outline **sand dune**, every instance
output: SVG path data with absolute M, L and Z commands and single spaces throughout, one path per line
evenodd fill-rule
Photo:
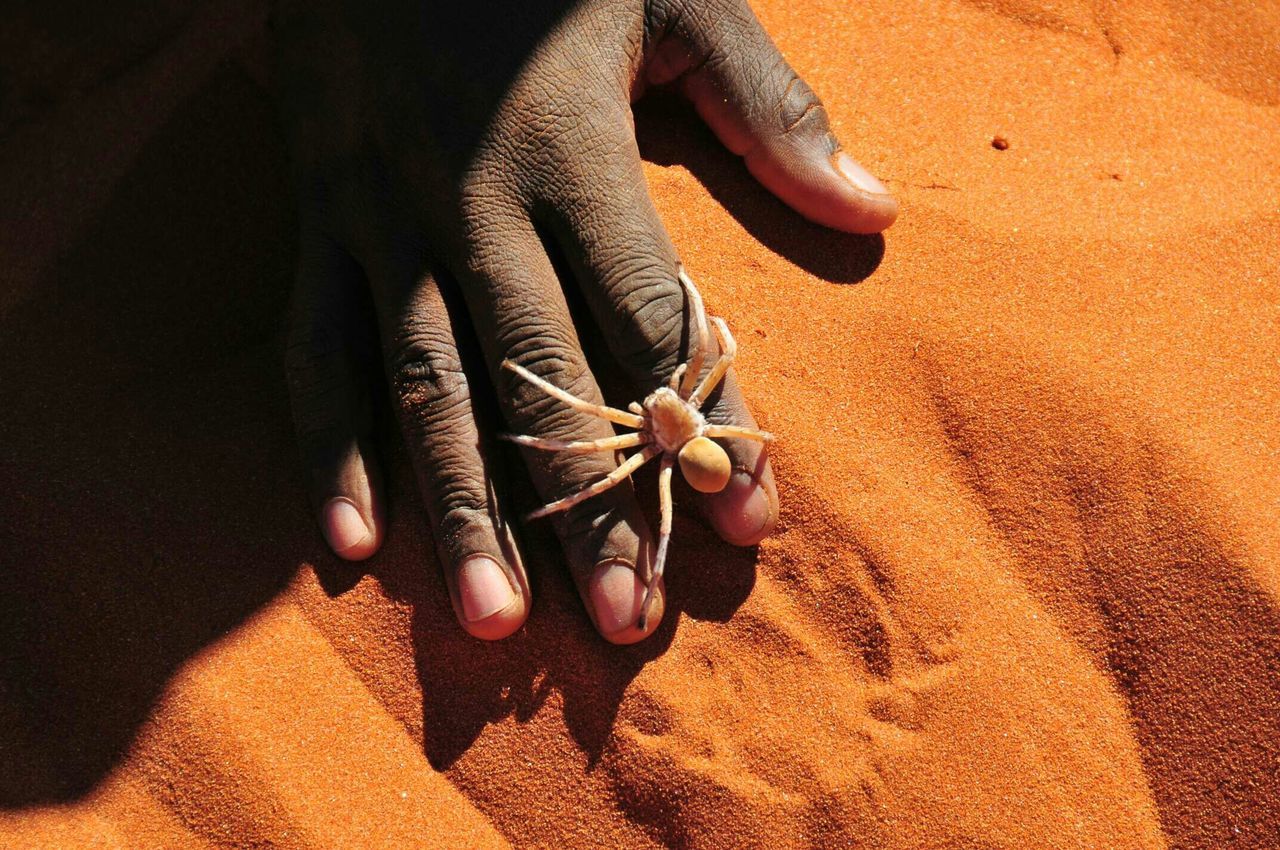
M 801 221 L 756 186 L 679 104 L 659 99 L 640 108 L 639 131 L 651 187 L 684 261 L 742 342 L 740 380 L 761 424 L 780 435 L 774 457 L 784 506 L 779 534 L 752 551 L 730 550 L 691 515 L 677 517 L 665 624 L 651 642 L 619 649 L 595 637 L 544 528 L 524 532 L 537 603 L 527 628 L 497 645 L 472 641 L 456 627 L 403 457 L 390 457 L 395 514 L 386 550 L 358 569 L 327 556 L 309 517 L 291 440 L 278 333 L 295 247 L 283 149 L 265 85 L 261 11 L 246 2 L 215 12 L 169 1 L 136 5 L 122 19 L 18 11 L 0 44 L 0 211 L 0 534 L 0 669 L 0 846 L 203 847 L 231 846 L 1173 848 L 1280 847 L 1280 72 L 1280 6 L 1206 1 L 756 2 L 757 9 L 795 66 L 825 98 L 840 138 L 902 198 L 904 215 L 884 239 L 836 235 Z

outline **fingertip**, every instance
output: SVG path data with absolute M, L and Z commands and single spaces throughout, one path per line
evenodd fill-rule
M 458 619 L 463 628 L 474 637 L 485 640 L 497 640 L 507 637 L 519 629 L 527 619 L 529 608 L 528 599 L 523 587 L 517 587 L 508 574 L 493 558 L 478 554 L 464 560 L 457 572 Z
M 346 560 L 355 561 L 366 559 L 376 552 L 380 544 L 375 523 L 365 517 L 353 501 L 345 497 L 335 497 L 328 500 L 322 509 L 321 524 L 322 530 L 328 544 L 335 554 Z
M 790 67 L 749 9 L 724 28 L 706 25 L 703 19 L 691 21 L 679 34 L 692 45 L 699 60 L 691 71 L 682 75 L 683 89 L 703 119 L 728 149 L 743 157 L 749 171 L 777 197 L 807 219 L 823 226 L 851 233 L 872 234 L 888 228 L 898 216 L 898 203 L 879 180 L 841 151 L 821 101 L 809 85 Z
M 643 630 L 637 626 L 647 588 L 631 562 L 620 558 L 611 558 L 600 562 L 596 567 L 588 582 L 588 593 L 597 629 L 605 640 L 618 645 L 634 644 L 650 636 L 661 621 L 665 606 L 665 590 L 660 579 L 655 590 Z
M 845 152 L 838 152 L 831 163 L 835 171 L 851 185 L 857 193 L 856 203 L 851 204 L 849 209 L 851 229 L 855 232 L 872 233 L 883 231 L 895 221 L 899 212 L 898 201 L 881 182 L 864 167 Z
M 508 637 L 520 629 L 528 618 L 528 608 L 518 596 L 517 602 L 507 609 L 496 613 L 482 620 L 471 622 L 460 620 L 461 627 L 471 636 L 485 641 L 497 641 Z
M 708 513 L 717 531 L 726 542 L 743 547 L 755 545 L 772 533 L 778 518 L 778 497 L 772 474 L 767 468 L 758 475 L 739 469 L 731 476 L 729 484 L 720 492 L 708 496 Z
M 832 164 L 839 174 L 851 183 L 858 190 L 864 194 L 872 197 L 889 196 L 889 192 L 885 186 L 859 163 L 846 153 L 840 152 L 833 157 Z
M 807 219 L 823 226 L 849 233 L 870 234 L 881 232 L 893 224 L 899 213 L 899 202 L 873 175 L 845 153 L 839 152 L 825 159 L 813 146 L 786 146 L 777 150 L 762 145 L 746 155 L 745 161 L 749 171 L 777 197 Z

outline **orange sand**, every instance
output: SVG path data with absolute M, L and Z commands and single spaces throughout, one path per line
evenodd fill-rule
M 825 98 L 840 138 L 903 199 L 903 215 L 884 241 L 828 233 L 799 220 L 755 186 L 680 106 L 661 101 L 641 109 L 640 132 L 657 201 L 686 263 L 743 344 L 740 379 L 761 423 L 782 437 L 774 456 L 784 505 L 780 532 L 756 551 L 730 550 L 692 517 L 677 519 L 666 621 L 655 639 L 633 649 L 609 646 L 593 635 L 544 529 L 526 532 L 537 603 L 527 629 L 496 646 L 468 639 L 454 623 L 402 457 L 393 458 L 396 513 L 387 548 L 361 571 L 327 557 L 307 513 L 287 420 L 278 329 L 294 248 L 282 149 L 265 85 L 261 12 L 247 2 L 217 5 L 157 0 L 120 11 L 10 10 L 0 39 L 0 535 L 0 845 L 7 847 L 353 846 L 1147 848 L 1280 847 L 1280 59 L 1280 5 L 1150 0 L 767 0 L 758 11 L 795 65 Z

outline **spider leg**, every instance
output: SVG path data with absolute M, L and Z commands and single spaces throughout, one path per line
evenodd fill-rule
M 678 366 L 673 372 L 669 379 L 668 386 L 672 391 L 677 391 L 683 376 L 687 370 L 689 364 L 685 363 Z
M 738 426 L 710 424 L 706 426 L 703 432 L 705 436 L 715 438 L 741 438 L 755 440 L 761 442 L 770 442 L 775 439 L 774 435 L 768 432 Z
M 523 435 L 500 434 L 498 438 L 523 446 L 545 450 L 562 451 L 572 454 L 584 454 L 600 451 L 623 449 L 647 444 L 651 440 L 647 434 L 639 432 L 594 440 L 571 441 L 541 438 Z
M 724 377 L 737 354 L 737 344 L 724 320 L 718 317 L 712 317 L 722 348 L 722 353 L 707 376 L 688 399 L 689 403 L 697 408 L 715 388 Z
M 638 429 L 644 425 L 644 420 L 641 416 L 604 405 L 595 404 L 579 398 L 542 379 L 523 367 L 510 360 L 504 360 L 502 366 L 513 372 L 551 396 L 563 402 L 578 411 L 619 424 Z
M 681 266 L 678 272 L 678 278 L 687 293 L 693 313 L 697 337 L 697 343 L 688 362 L 679 391 L 679 396 L 683 399 L 687 399 L 694 389 L 700 374 L 710 336 L 704 304 L 702 298 L 695 285 Z
M 636 627 L 642 631 L 646 628 L 655 589 L 663 574 L 672 527 L 672 502 L 671 487 L 673 463 L 672 456 L 663 454 L 658 478 L 660 509 L 660 532 L 653 566 L 640 609 L 640 613 Z
M 638 402 L 632 402 L 629 404 L 628 409 L 635 414 L 643 416 L 644 412 L 645 412 L 643 406 Z
M 605 477 L 558 500 L 550 503 L 528 514 L 527 520 L 537 519 L 558 512 L 567 510 L 577 504 L 603 492 L 617 485 L 626 479 L 641 466 L 662 451 L 658 446 L 650 445 L 630 457 Z

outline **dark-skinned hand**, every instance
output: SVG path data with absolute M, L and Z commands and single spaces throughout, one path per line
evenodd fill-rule
M 374 443 L 370 373 L 361 351 L 379 350 L 459 622 L 476 638 L 499 639 L 520 628 L 532 606 L 527 575 L 509 528 L 514 517 L 481 394 L 494 393 L 507 431 L 579 441 L 612 435 L 609 423 L 570 410 L 499 366 L 508 358 L 583 399 L 604 401 L 581 348 L 549 250 L 562 258 L 637 400 L 663 382 L 688 353 L 691 317 L 676 274 L 678 256 L 648 195 L 634 134 L 631 102 L 652 85 L 672 86 L 687 96 L 712 130 L 762 184 L 806 218 L 840 230 L 869 233 L 888 227 L 898 208 L 881 184 L 839 149 L 820 101 L 784 60 L 743 0 L 476 0 L 467 4 L 421 0 L 283 0 L 273 19 L 281 93 L 299 189 L 301 245 L 287 360 L 294 415 L 320 526 L 332 550 L 345 559 L 366 559 L 380 547 L 387 527 Z M 662 588 L 644 632 L 636 626 L 653 539 L 629 481 L 553 519 L 572 575 L 595 627 L 607 640 L 626 644 L 645 638 L 662 618 Z M 728 543 L 751 546 L 770 533 L 778 515 L 777 491 L 760 443 L 725 440 L 735 472 L 724 492 L 697 496 L 715 528 Z M 523 454 L 540 501 L 552 501 L 608 474 L 617 464 L 611 453 L 577 455 L 529 450 Z M 710 421 L 755 427 L 732 372 L 707 409 Z

